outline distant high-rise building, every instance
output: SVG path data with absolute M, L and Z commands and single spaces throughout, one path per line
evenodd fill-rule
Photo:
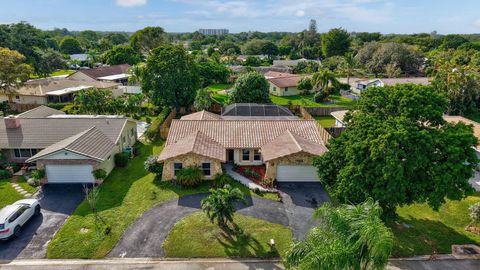
M 229 30 L 227 29 L 199 29 L 198 32 L 205 35 L 224 35 L 229 33 Z

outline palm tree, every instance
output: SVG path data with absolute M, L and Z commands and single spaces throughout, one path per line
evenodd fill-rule
M 335 75 L 333 72 L 327 69 L 323 69 L 313 74 L 312 78 L 312 82 L 314 89 L 315 89 L 317 93 L 321 91 L 325 93 L 327 97 L 329 93 L 329 89 L 330 85 L 335 86 L 339 84 L 340 84 Z
M 225 185 L 223 188 L 215 189 L 210 190 L 211 194 L 206 198 L 201 201 L 201 205 L 203 210 L 207 215 L 211 222 L 214 223 L 216 220 L 220 227 L 226 227 L 228 222 L 233 222 L 233 216 L 236 210 L 234 203 L 239 202 L 246 203 L 243 193 L 237 188 L 233 188 L 229 185 Z
M 357 67 L 357 63 L 353 53 L 349 52 L 343 57 L 343 60 L 340 66 L 341 70 L 347 75 L 347 84 L 349 84 L 350 78 L 351 76 L 355 75 L 355 70 Z
M 385 269 L 393 247 L 393 235 L 389 228 L 387 228 L 380 218 L 382 210 L 379 205 L 371 200 L 369 200 L 361 204 L 355 206 L 349 205 L 342 205 L 338 207 L 333 207 L 330 205 L 324 205 L 315 212 L 314 217 L 321 220 L 320 226 L 314 228 L 310 231 L 305 240 L 294 244 L 287 253 L 285 265 L 289 269 L 301 270 L 306 269 L 332 270 L 339 269 L 365 270 L 370 269 Z

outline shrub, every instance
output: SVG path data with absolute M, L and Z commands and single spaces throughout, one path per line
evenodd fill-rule
M 7 179 L 11 177 L 11 175 L 9 171 L 8 170 L 4 170 L 0 169 L 0 179 Z
M 147 158 L 148 159 L 144 162 L 144 166 L 145 170 L 151 173 L 153 173 L 157 175 L 161 175 L 163 171 L 163 164 L 157 162 L 157 157 L 155 156 L 151 156 Z
M 322 102 L 326 100 L 329 95 L 328 96 L 328 92 L 324 91 L 321 91 L 317 92 L 314 96 L 314 101 L 318 103 L 318 102 Z
M 222 188 L 232 180 L 230 176 L 226 173 L 219 173 L 214 176 L 212 186 L 216 188 Z
M 36 187 L 40 185 L 40 181 L 39 179 L 31 178 L 27 180 L 27 182 L 30 186 L 35 187 Z
M 34 170 L 33 172 L 32 170 L 31 177 L 38 180 L 39 180 L 44 178 L 45 176 L 45 171 L 43 170 Z
M 161 125 L 165 120 L 168 116 L 170 112 L 170 108 L 164 108 L 160 114 L 152 121 L 152 123 L 148 129 L 147 129 L 144 134 L 148 140 L 153 141 L 157 139 L 159 134 L 159 130 Z
M 245 175 L 248 176 L 255 178 L 259 178 L 260 176 L 260 174 L 255 171 L 251 169 L 245 169 L 244 172 Z
M 106 178 L 107 176 L 107 172 L 105 170 L 101 169 L 97 169 L 92 172 L 92 173 L 96 179 L 98 179 L 102 180 Z
M 121 152 L 123 153 L 117 153 L 114 157 L 115 166 L 118 167 L 126 167 L 128 163 L 129 158 L 129 154 L 127 153 Z
M 274 183 L 274 179 L 268 178 L 264 178 L 266 179 L 262 179 L 260 182 L 261 185 L 268 188 L 273 188 Z
M 65 107 L 69 105 L 73 105 L 73 103 L 48 103 L 48 105 L 47 106 L 52 108 L 54 109 L 61 110 Z
M 182 186 L 191 187 L 197 186 L 201 183 L 203 175 L 203 171 L 198 167 L 187 167 L 177 172 L 176 178 L 176 182 Z
M 480 222 L 480 202 L 477 202 L 469 207 L 470 212 L 470 216 L 472 223 L 477 224 L 479 224 Z

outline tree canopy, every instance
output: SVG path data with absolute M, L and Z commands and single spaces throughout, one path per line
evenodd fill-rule
M 105 63 L 112 65 L 125 64 L 134 65 L 140 62 L 142 59 L 141 55 L 134 50 L 131 46 L 127 45 L 117 45 L 112 48 L 112 49 L 107 51 L 103 56 Z
M 216 63 L 212 61 L 208 60 L 209 61 L 200 62 L 196 63 L 197 68 L 202 81 L 203 88 L 207 86 L 214 83 L 227 83 L 229 76 L 231 72 L 225 65 Z
M 349 51 L 351 41 L 350 36 L 347 31 L 340 28 L 334 28 L 322 36 L 322 52 L 325 57 L 338 56 L 342 56 Z
M 30 75 L 33 71 L 32 67 L 26 63 L 26 57 L 16 51 L 5 48 L 0 47 L 0 93 L 6 94 L 11 102 L 11 95 L 13 95 L 16 87 L 20 86 L 30 78 Z
M 42 77 L 46 77 L 50 75 L 54 71 L 60 69 L 66 68 L 67 64 L 60 53 L 52 49 L 43 50 L 37 49 L 35 53 L 36 59 L 34 63 L 34 68 L 36 73 Z
M 472 127 L 462 123 L 451 124 L 444 121 L 443 116 L 448 104 L 446 97 L 432 87 L 408 84 L 391 87 L 379 87 L 369 89 L 363 93 L 355 111 L 346 117 L 347 128 L 340 137 L 330 140 L 328 152 L 314 160 L 314 164 L 318 169 L 320 180 L 331 196 L 342 203 L 360 203 L 371 197 L 379 203 L 387 214 L 392 215 L 398 206 L 415 203 L 426 203 L 436 210 L 447 199 L 458 200 L 470 194 L 473 190 L 468 182 L 478 161 L 473 147 L 478 143 L 473 134 Z
M 229 103 L 271 103 L 269 95 L 269 84 L 263 75 L 256 72 L 248 72 L 241 75 L 237 80 L 234 85 L 232 92 L 229 97 Z
M 76 38 L 72 36 L 65 36 L 60 43 L 60 49 L 62 53 L 69 54 L 75 54 L 82 53 L 83 51 L 80 43 L 77 38 Z
M 131 45 L 134 49 L 143 54 L 146 55 L 150 54 L 151 51 L 156 48 L 167 43 L 168 42 L 168 38 L 166 34 L 163 29 L 164 28 L 158 27 L 146 27 L 146 28 L 136 31 L 130 38 Z
M 153 50 L 147 60 L 146 65 L 141 74 L 141 81 L 142 89 L 155 105 L 161 105 L 175 107 L 177 110 L 183 106 L 187 107 L 193 104 L 196 92 L 200 87 L 200 78 L 195 64 L 192 57 L 180 46 L 164 45 Z

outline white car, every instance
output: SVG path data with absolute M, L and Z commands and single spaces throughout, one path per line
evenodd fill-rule
M 0 240 L 7 240 L 13 237 L 18 237 L 21 233 L 21 229 L 23 225 L 35 215 L 40 215 L 40 206 L 38 200 L 34 199 L 23 199 L 25 200 L 20 200 L 11 205 L 7 205 L 7 206 L 0 210 Z

